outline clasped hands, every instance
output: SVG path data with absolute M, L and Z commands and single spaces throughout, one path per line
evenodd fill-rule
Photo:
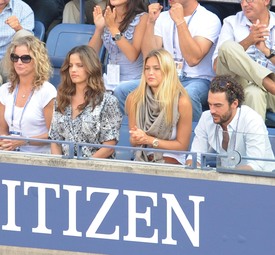
M 25 144 L 25 141 L 21 140 L 17 140 L 5 138 L 6 139 L 0 139 L 0 150 L 8 151 L 12 151 L 16 149 L 16 148 L 21 146 Z
M 129 132 L 130 133 L 130 137 L 133 143 L 140 145 L 147 144 L 148 144 L 149 138 L 149 137 L 144 131 L 140 129 L 135 126 L 136 127 L 131 128 Z
M 250 44 L 254 44 L 257 48 L 263 52 L 266 47 L 265 43 L 266 39 L 270 36 L 270 32 L 268 28 L 265 24 L 261 24 L 259 20 L 258 19 L 254 25 L 253 23 L 251 27 L 250 28 L 250 32 L 249 36 L 252 43 Z

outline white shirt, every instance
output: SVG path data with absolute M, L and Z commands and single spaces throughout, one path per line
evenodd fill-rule
M 214 74 L 211 63 L 212 59 L 212 55 L 215 48 L 215 44 L 217 41 L 221 27 L 220 19 L 217 16 L 200 5 L 199 4 L 196 10 L 191 16 L 184 18 L 187 24 L 192 37 L 200 36 L 205 38 L 212 42 L 213 44 L 210 50 L 197 66 L 191 67 L 185 62 L 183 71 L 187 74 L 187 77 L 195 78 L 199 78 L 211 80 L 214 76 Z M 174 22 L 170 16 L 169 11 L 165 11 L 160 13 L 160 15 L 156 21 L 154 31 L 154 35 L 162 37 L 163 44 L 163 48 L 170 52 L 173 57 L 182 59 L 182 55 L 180 49 L 178 37 L 178 33 Z M 173 45 L 175 45 L 176 50 L 176 54 L 174 54 Z
M 223 25 L 220 34 L 218 41 L 217 46 L 213 55 L 213 62 L 217 58 L 218 54 L 218 50 L 221 45 L 226 41 L 230 40 L 231 41 L 239 42 L 243 40 L 249 35 L 250 31 L 250 27 L 252 24 L 247 18 L 241 10 L 235 15 L 230 16 L 224 19 Z M 269 48 L 275 49 L 275 12 L 270 12 L 270 20 L 268 28 L 270 32 L 270 36 L 266 41 L 266 46 Z M 251 45 L 246 51 L 251 58 L 255 60 L 256 49 L 255 45 Z M 275 70 L 275 65 L 270 61 L 268 61 L 267 68 L 274 72 Z
M 186 155 L 181 153 L 177 153 L 165 152 L 167 153 L 163 153 L 163 157 L 170 157 L 175 159 L 180 163 L 183 165 L 185 164 L 186 159 Z M 177 131 L 177 127 L 176 125 L 174 126 L 173 127 L 171 136 L 169 140 L 174 140 L 176 139 Z
M 268 136 L 268 132 L 264 122 L 259 114 L 249 107 L 243 104 L 237 111 L 234 117 L 227 127 L 230 138 L 229 137 L 228 152 L 234 150 L 239 152 L 242 156 L 258 158 L 274 159 L 274 156 Z M 195 129 L 195 136 L 192 143 L 191 152 L 197 152 L 198 156 L 197 160 L 201 163 L 201 153 L 220 153 L 224 154 L 227 153 L 223 150 L 221 145 L 222 141 L 222 130 L 221 126 L 214 123 L 213 118 L 209 110 L 203 113 Z M 266 161 L 246 160 L 242 159 L 241 165 L 250 165 L 254 170 L 271 171 L 275 168 L 275 163 Z M 187 159 L 191 159 L 190 155 Z
M 0 88 L 0 101 L 5 107 L 5 111 L 4 116 L 10 130 L 9 131 L 16 131 L 21 133 L 23 137 L 31 137 L 43 134 L 48 133 L 48 129 L 47 129 L 43 111 L 45 106 L 57 95 L 56 89 L 50 82 L 45 82 L 40 88 L 35 90 L 32 96 L 23 113 L 23 107 L 14 106 L 14 126 L 13 130 L 11 130 L 12 111 L 14 102 L 14 96 L 15 90 L 10 94 L 8 90 L 11 83 L 4 83 Z M 20 151 L 34 152 L 39 153 L 50 153 L 50 147 L 48 143 L 47 145 L 43 146 L 21 146 Z M 20 121 L 22 115 L 21 128 L 20 130 Z

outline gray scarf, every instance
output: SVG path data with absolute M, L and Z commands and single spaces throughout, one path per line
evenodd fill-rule
M 171 136 L 173 127 L 177 123 L 179 118 L 178 105 L 179 96 L 174 99 L 173 112 L 173 121 L 171 125 L 167 124 L 165 120 L 165 112 L 163 108 L 161 111 L 159 102 L 155 99 L 153 93 L 148 85 L 146 89 L 146 94 L 145 103 L 141 104 L 139 110 L 139 114 L 136 119 L 137 123 L 137 127 L 143 130 L 148 135 L 161 139 L 165 140 L 169 140 Z M 142 161 L 149 162 L 147 155 L 149 151 L 136 151 L 135 156 L 135 161 Z M 164 162 L 163 157 L 163 153 L 159 152 L 154 152 L 153 154 L 154 158 L 153 162 Z M 140 147 L 146 148 L 148 145 L 143 145 Z

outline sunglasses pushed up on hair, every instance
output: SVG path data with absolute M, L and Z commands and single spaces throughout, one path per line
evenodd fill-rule
M 10 58 L 12 62 L 18 62 L 19 58 L 20 59 L 22 63 L 30 63 L 32 58 L 31 57 L 30 55 L 26 55 L 18 56 L 17 54 L 11 53 Z

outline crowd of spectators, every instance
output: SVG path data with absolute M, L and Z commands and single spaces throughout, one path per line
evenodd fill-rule
M 218 128 L 228 136 L 216 142 L 210 136 L 204 146 L 213 148 L 216 153 L 231 153 L 223 144 L 226 139 L 228 143 L 234 139 L 236 144 L 243 140 L 229 134 L 228 127 L 232 132 L 255 133 L 259 131 L 252 127 L 248 131 L 240 129 L 244 125 L 239 125 L 240 119 L 251 118 L 250 123 L 261 123 L 262 135 L 268 135 L 264 123 L 266 110 L 275 111 L 275 77 L 274 73 L 275 53 L 274 22 L 275 14 L 269 10 L 271 0 L 240 0 L 241 11 L 221 21 L 218 16 L 204 7 L 196 0 L 169 0 L 170 8 L 165 11 L 158 1 L 151 4 L 144 0 L 85 0 L 85 22 L 95 24 L 95 31 L 88 45 L 76 47 L 69 52 L 61 69 L 61 82 L 56 96 L 52 85 L 48 83 L 50 68 L 47 69 L 48 75 L 44 74 L 40 57 L 47 62 L 45 45 L 40 41 L 41 52 L 37 49 L 38 41 L 34 35 L 25 35 L 33 30 L 35 19 L 40 20 L 48 31 L 58 22 L 79 23 L 81 15 L 79 1 L 43 1 L 0 0 L 0 15 L 4 28 L 0 48 L 0 77 L 5 83 L 1 88 L 2 92 L 0 100 L 0 127 L 1 135 L 18 135 L 28 138 L 38 138 L 47 139 L 49 130 L 50 139 L 106 145 L 115 145 L 119 139 L 119 131 L 122 115 L 129 115 L 130 142 L 133 146 L 182 151 L 188 150 L 192 128 L 192 122 L 199 122 L 191 150 L 199 151 L 197 144 L 203 145 L 200 135 L 205 131 L 204 140 L 214 130 Z M 185 155 L 166 154 L 155 152 L 145 152 L 141 150 L 135 153 L 135 160 L 185 164 Z M 30 104 L 37 97 L 44 97 L 37 103 L 40 107 L 37 116 L 44 128 L 32 129 L 38 131 L 29 135 L 23 128 L 22 123 L 29 129 L 26 117 Z M 21 150 L 39 148 L 40 144 L 23 144 L 21 140 L 5 139 L 0 141 L 3 150 Z M 110 148 L 88 149 L 84 145 L 82 153 L 88 157 L 96 157 L 111 158 L 115 156 Z M 103 45 L 108 51 L 107 70 L 105 76 L 101 73 L 102 67 L 98 56 Z M 240 145 L 242 156 L 257 156 L 246 139 Z M 68 154 L 66 147 L 53 143 L 51 149 L 54 154 Z M 273 158 L 269 143 L 265 143 L 262 148 Z M 113 96 L 105 89 L 110 85 L 114 85 Z M 233 90 L 232 86 L 244 91 L 244 95 Z M 41 96 L 46 90 L 53 91 L 46 96 Z M 259 95 L 261 100 L 255 104 Z M 242 101 L 249 106 L 242 106 Z M 203 126 L 209 122 L 209 127 Z M 54 110 L 53 120 L 51 114 Z

